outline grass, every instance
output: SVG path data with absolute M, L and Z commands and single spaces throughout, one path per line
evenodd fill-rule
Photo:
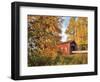
M 28 65 L 29 67 L 34 66 L 45 66 L 58 65 L 72 65 L 83 64 L 87 64 L 88 62 L 88 58 L 87 54 L 73 54 L 65 56 L 63 56 L 59 54 L 58 54 L 56 58 L 52 60 L 53 59 L 48 57 L 36 55 L 30 56 L 28 58 Z
M 66 64 L 87 64 L 88 63 L 87 58 L 88 60 L 87 54 L 74 54 L 70 55 L 64 58 L 66 59 L 64 59 L 66 62 Z

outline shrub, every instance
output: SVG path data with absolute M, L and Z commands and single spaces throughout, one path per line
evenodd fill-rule
M 28 66 L 45 66 L 58 65 L 72 65 L 83 64 L 87 64 L 88 63 L 87 59 L 87 57 L 88 59 L 87 54 L 75 54 L 64 56 L 63 56 L 60 54 L 57 55 L 55 59 L 50 58 L 52 57 L 37 55 L 39 54 L 32 54 L 34 55 L 29 55 L 28 58 Z

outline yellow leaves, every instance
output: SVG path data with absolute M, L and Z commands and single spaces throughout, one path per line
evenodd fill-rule
M 74 17 L 71 17 L 68 27 L 66 31 L 66 34 L 69 34 L 68 39 L 73 40 L 75 40 L 78 45 L 87 43 L 87 39 L 88 35 L 87 36 L 88 32 L 88 28 L 87 25 L 88 27 L 87 23 L 88 25 L 87 17 L 78 17 L 77 20 L 77 22 Z
M 46 29 L 46 32 L 49 33 L 49 29 Z
M 79 17 L 77 21 L 77 30 L 76 28 L 77 32 L 77 36 L 76 40 L 78 44 L 83 44 L 87 43 L 87 38 L 88 40 L 87 36 L 88 37 L 87 33 L 88 31 L 87 22 L 88 24 L 87 19 L 86 17 Z
M 42 56 L 46 56 L 51 58 L 54 59 L 56 58 L 57 54 L 57 49 L 52 47 L 47 47 L 49 48 L 46 48 L 41 52 Z

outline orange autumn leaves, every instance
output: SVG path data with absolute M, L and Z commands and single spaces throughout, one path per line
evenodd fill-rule
M 28 40 L 33 39 L 32 43 L 30 40 L 28 43 L 30 45 L 34 44 L 33 47 L 36 47 L 33 51 L 31 46 L 28 46 L 28 51 L 30 55 L 35 54 L 34 52 L 36 49 L 37 53 L 36 54 L 43 56 L 47 56 L 53 59 L 54 58 L 56 57 L 57 53 L 57 48 L 54 47 L 60 42 L 60 38 L 59 33 L 61 32 L 59 27 L 60 23 L 59 20 L 60 18 L 56 16 L 35 16 L 29 15 L 28 18 Z
M 56 16 L 41 16 L 33 15 L 29 15 L 27 16 L 28 22 L 27 21 L 28 27 L 28 66 L 34 66 L 53 65 L 62 64 L 66 64 L 70 63 L 71 59 L 74 59 L 75 57 L 75 61 L 79 60 L 77 58 L 78 56 L 80 57 L 79 53 L 77 56 L 77 57 L 73 56 L 69 57 L 63 57 L 61 52 L 60 51 L 57 46 L 58 44 L 62 43 L 61 40 L 61 38 L 59 34 L 61 33 L 61 31 L 62 17 Z M 87 20 L 88 21 L 87 17 L 71 17 L 69 23 L 67 28 L 66 26 L 66 36 L 68 36 L 66 40 L 66 42 L 69 40 L 74 40 L 78 45 L 79 46 L 83 44 L 87 44 L 87 33 L 88 35 L 87 30 L 88 32 L 87 28 L 88 24 Z M 87 55 L 85 58 L 86 59 Z

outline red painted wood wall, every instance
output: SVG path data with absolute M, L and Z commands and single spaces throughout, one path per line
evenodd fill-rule
M 58 45 L 58 47 L 60 51 L 64 56 L 69 55 L 71 54 L 70 43 L 64 43 L 66 44 L 62 44 Z

